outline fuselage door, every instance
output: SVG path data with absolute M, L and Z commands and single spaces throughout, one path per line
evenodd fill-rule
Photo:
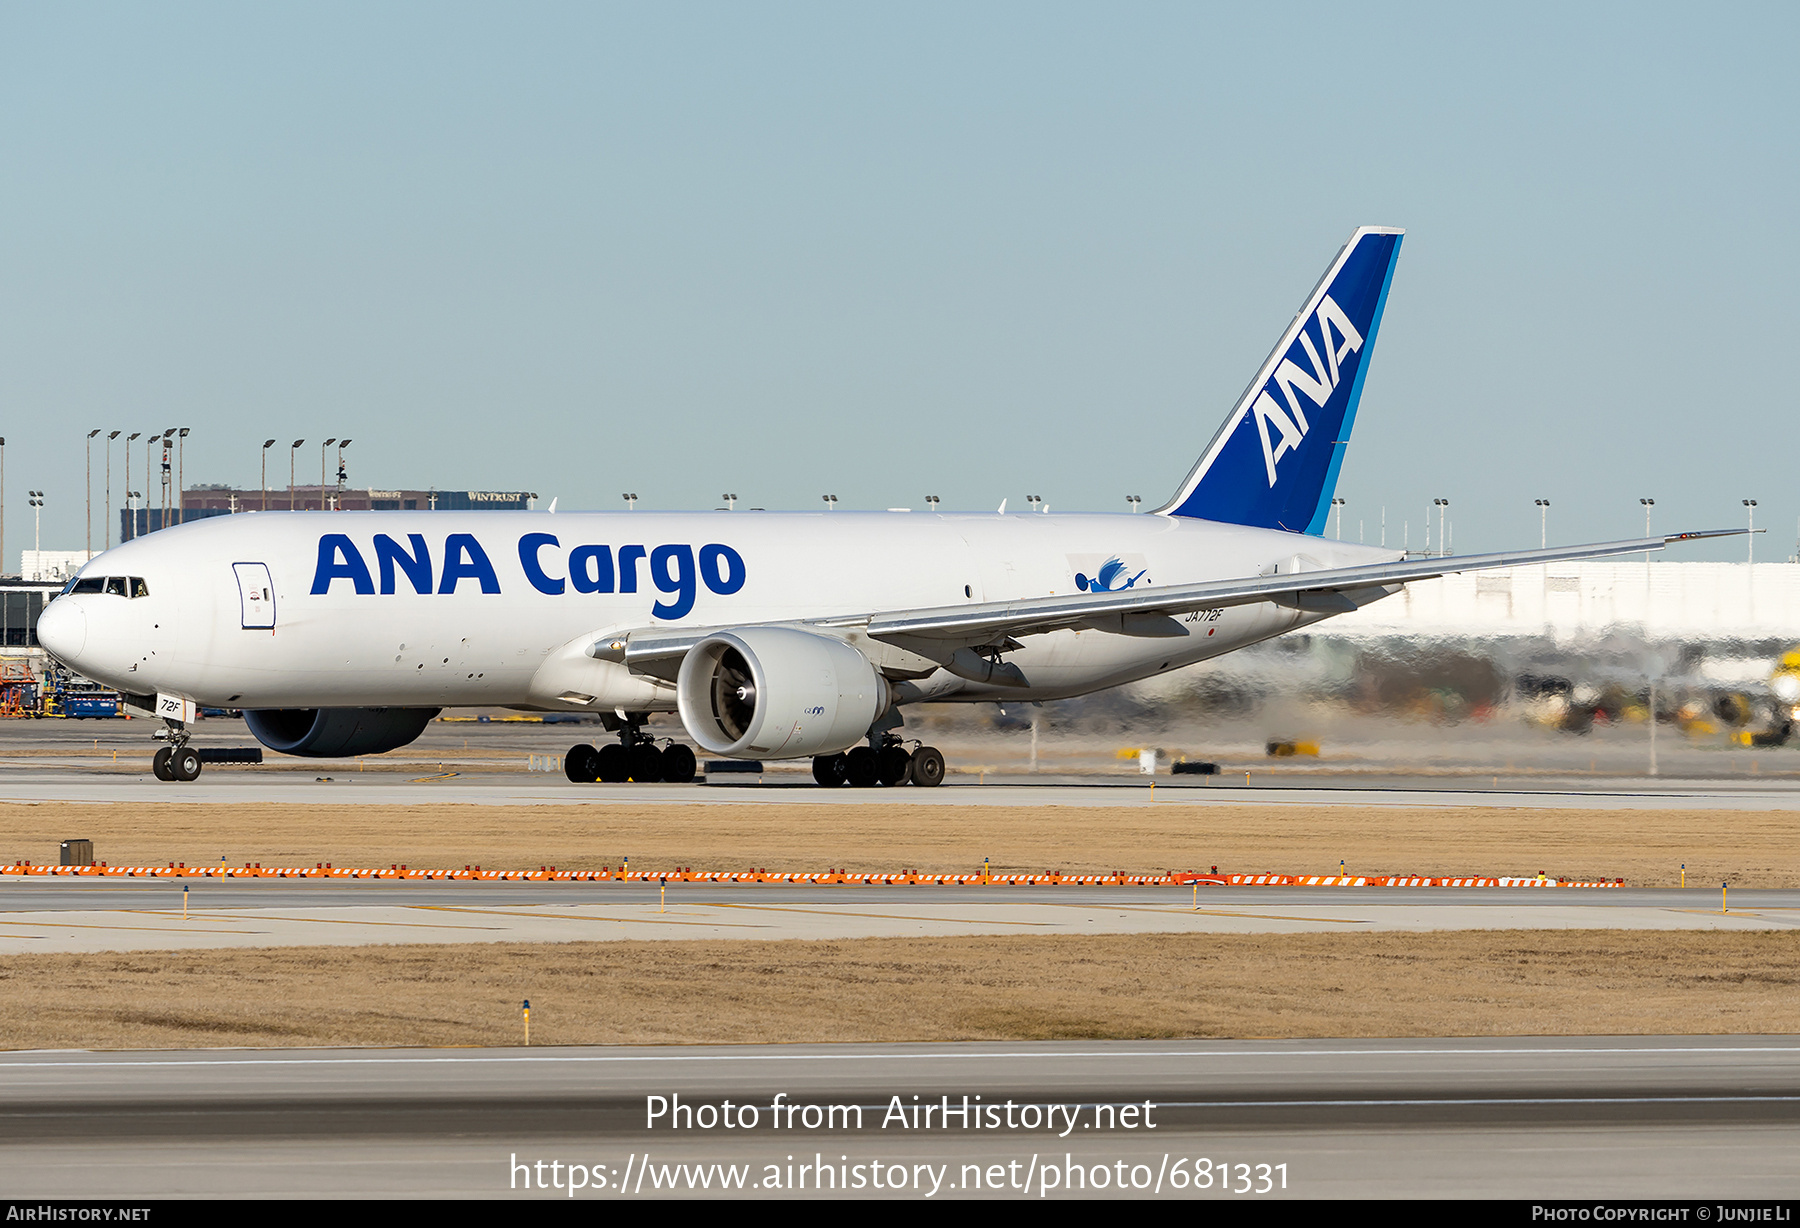
M 241 606 L 241 625 L 243 629 L 274 630 L 276 623 L 276 609 L 271 577 L 267 565 L 260 563 L 237 563 L 233 566 L 240 592 Z

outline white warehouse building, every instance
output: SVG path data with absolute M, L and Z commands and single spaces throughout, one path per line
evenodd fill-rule
M 1647 562 L 1640 560 L 1575 562 L 1477 572 L 1412 583 L 1401 593 L 1320 624 L 1313 633 L 1349 638 L 1418 636 L 1436 638 L 1548 637 L 1562 644 L 1627 627 L 1649 640 L 1800 640 L 1800 565 L 1787 563 Z

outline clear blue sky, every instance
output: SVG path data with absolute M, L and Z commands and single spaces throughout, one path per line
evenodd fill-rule
M 377 4 L 80 6 L 4 2 L 0 15 L 0 431 L 6 438 L 7 570 L 29 539 L 28 487 L 49 492 L 45 547 L 80 548 L 85 431 L 189 426 L 188 479 L 255 485 L 261 440 L 304 438 L 352 435 L 351 483 L 535 490 L 566 508 L 615 508 L 627 489 L 655 508 L 711 508 L 726 489 L 768 508 L 921 506 L 926 492 L 973 509 L 1041 492 L 1054 510 L 1123 510 L 1128 492 L 1159 503 L 1179 481 L 1320 271 L 1357 223 L 1409 230 L 1342 481 L 1347 535 L 1410 519 L 1415 546 L 1432 496 L 1452 498 L 1458 551 L 1537 543 L 1536 497 L 1550 497 L 1553 542 L 1639 533 L 1642 496 L 1655 497 L 1657 530 L 1738 524 L 1756 497 L 1762 559 L 1791 554 L 1800 502 L 1795 473 L 1800 8 L 1767 6 L 1270 6 Z M 1743 557 L 1733 544 L 1679 557 Z

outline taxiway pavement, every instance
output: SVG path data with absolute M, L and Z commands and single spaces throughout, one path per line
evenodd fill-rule
M 353 761 L 316 769 L 209 768 L 195 783 L 159 783 L 147 771 L 115 771 L 77 760 L 62 762 L 13 759 L 0 771 L 0 802 L 138 804 L 155 801 L 210 805 L 281 804 L 326 805 L 442 805 L 770 804 L 1102 807 L 1223 804 L 1256 805 L 1638 809 L 1800 810 L 1800 780 L 1640 777 L 1407 776 L 1391 773 L 1256 772 L 1228 777 L 1057 776 L 1022 773 L 953 776 L 939 788 L 820 789 L 805 774 L 787 767 L 760 777 L 736 774 L 690 785 L 573 784 L 557 773 L 422 766 L 415 771 L 359 771 Z

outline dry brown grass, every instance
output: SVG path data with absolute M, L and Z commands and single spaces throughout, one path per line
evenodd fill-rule
M 1341 858 L 1354 873 L 1484 874 L 1545 872 L 1566 877 L 1623 877 L 1632 885 L 1674 885 L 1685 861 L 1690 883 L 1759 887 L 1800 886 L 1800 849 L 1791 812 L 1246 806 L 1183 801 L 1136 807 L 1002 807 L 875 803 L 624 804 L 595 801 L 523 806 L 357 806 L 321 785 L 320 805 L 0 804 L 0 859 L 55 862 L 62 838 L 90 837 L 97 858 L 115 864 L 312 864 L 596 868 L 631 857 L 634 865 L 740 868 L 971 871 L 989 857 L 998 871 L 1191 869 L 1217 865 L 1228 871 L 1335 872 Z
M 323 948 L 0 957 L 0 1048 L 89 1048 L 508 1045 L 520 1042 L 520 1000 L 533 1003 L 533 1041 L 540 1044 L 834 1042 L 1116 1038 L 1788 1033 L 1800 1026 L 1800 933 L 1683 933 L 1517 931 L 1419 934 L 892 939 L 833 942 L 715 942 Z

